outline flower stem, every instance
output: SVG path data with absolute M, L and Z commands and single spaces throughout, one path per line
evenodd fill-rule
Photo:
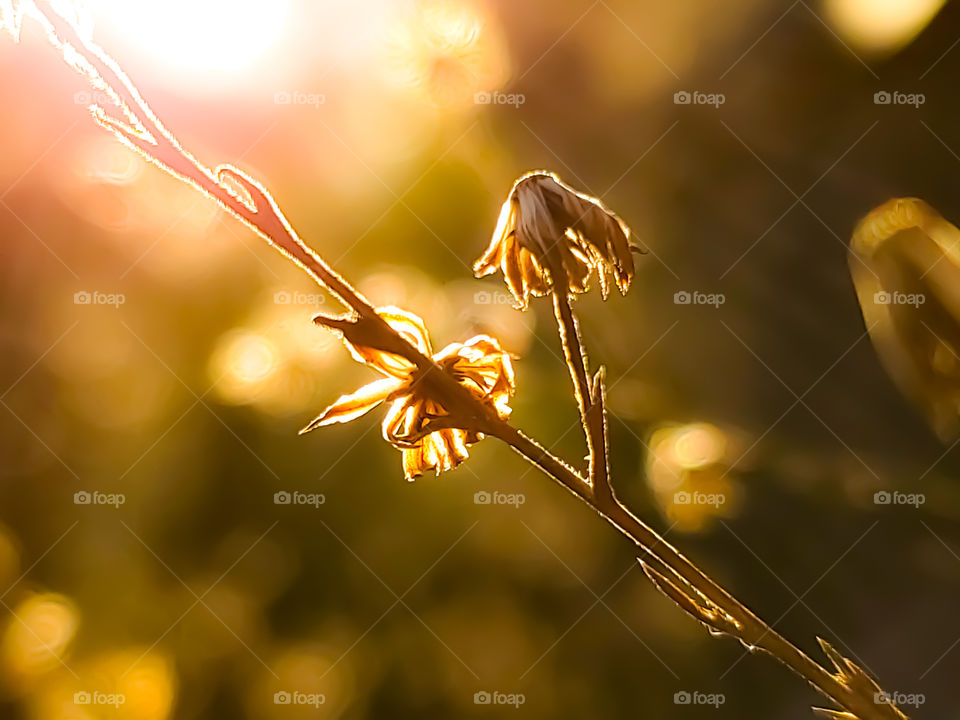
M 831 673 L 778 633 L 709 577 L 659 534 L 634 515 L 612 494 L 609 501 L 598 501 L 580 477 L 568 466 L 513 426 L 504 422 L 496 436 L 592 508 L 613 527 L 636 543 L 648 555 L 640 562 L 655 566 L 656 572 L 673 582 L 679 581 L 725 613 L 733 622 L 725 626 L 723 632 L 734 635 L 751 651 L 761 650 L 767 652 L 808 682 L 823 695 L 861 720 L 887 720 L 906 717 L 890 704 L 879 704 L 850 688 L 840 676 Z
M 573 309 L 570 295 L 563 289 L 555 289 L 552 294 L 554 310 L 566 362 L 572 381 L 588 449 L 588 476 L 593 494 L 599 497 L 610 497 L 608 460 L 606 438 L 606 424 L 602 383 L 602 374 L 598 377 L 595 388 L 591 383 L 586 355 L 582 342 L 578 321 Z

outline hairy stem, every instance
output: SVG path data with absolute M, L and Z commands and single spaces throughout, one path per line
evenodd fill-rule
M 874 700 L 854 692 L 836 676 L 828 671 L 768 625 L 703 572 L 660 535 L 633 514 L 611 494 L 609 501 L 597 501 L 584 481 L 564 463 L 513 426 L 505 423 L 498 430 L 497 436 L 592 508 L 613 527 L 632 540 L 649 555 L 644 561 L 658 566 L 658 571 L 674 576 L 709 600 L 736 622 L 736 635 L 750 651 L 764 650 L 805 680 L 827 698 L 862 720 L 885 720 L 902 715 L 889 705 L 877 704 Z
M 609 473 L 606 440 L 606 432 L 601 381 L 599 376 L 595 389 L 591 383 L 587 361 L 580 334 L 578 321 L 572 307 L 571 296 L 564 290 L 555 289 L 552 294 L 554 310 L 565 358 L 572 380 L 588 448 L 588 476 L 595 496 L 609 496 Z

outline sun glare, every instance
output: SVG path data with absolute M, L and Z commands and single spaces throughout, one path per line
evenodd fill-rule
M 252 64 L 278 40 L 284 28 L 289 4 L 288 0 L 138 0 L 87 0 L 98 27 L 105 25 L 125 36 L 152 59 L 164 65 L 193 70 L 224 72 L 242 70 Z

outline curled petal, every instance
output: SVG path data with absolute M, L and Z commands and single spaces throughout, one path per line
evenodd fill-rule
M 377 308 L 377 312 L 387 323 L 424 354 L 430 354 L 429 336 L 423 320 L 415 314 L 395 307 L 389 307 Z
M 485 335 L 478 335 L 463 343 L 450 344 L 434 357 L 437 362 L 456 377 L 460 383 L 480 397 L 493 405 L 502 419 L 506 419 L 510 415 L 509 401 L 515 390 L 515 377 L 510 355 L 503 350 L 496 339 Z
M 364 386 L 354 393 L 342 396 L 334 403 L 326 409 L 315 419 L 300 431 L 300 435 L 320 427 L 337 423 L 344 423 L 360 417 L 403 388 L 403 382 L 393 378 L 385 378 Z
M 524 282 L 524 291 L 536 297 L 540 297 L 546 295 L 549 291 L 550 284 L 548 274 L 534 255 L 525 249 L 519 251 L 520 266 Z
M 391 404 L 384 417 L 382 425 L 383 438 L 398 448 L 410 447 L 409 438 L 415 436 L 422 425 L 426 421 L 424 401 L 413 394 L 407 394 L 398 398 Z
M 525 282 L 518 255 L 522 252 L 519 247 L 517 238 L 514 234 L 505 238 L 500 267 L 504 276 L 506 284 L 517 301 L 517 306 L 521 309 L 525 309 L 528 299 L 527 286 Z
M 410 361 L 401 355 L 384 349 L 383 338 L 375 333 L 375 327 L 371 328 L 365 323 L 363 318 L 349 317 L 331 317 L 319 315 L 314 318 L 314 322 L 338 333 L 354 359 L 373 368 L 390 377 L 401 379 L 406 379 L 415 366 Z M 377 308 L 377 313 L 398 333 L 422 353 L 430 354 L 429 338 L 423 320 L 416 315 L 394 307 Z
M 470 456 L 467 449 L 465 430 L 449 429 L 435 432 L 428 435 L 414 447 L 403 451 L 403 468 L 406 479 L 411 480 L 429 470 L 434 470 L 438 473 L 454 469 Z
M 513 235 L 515 227 L 515 216 L 513 200 L 509 197 L 502 205 L 496 226 L 490 243 L 486 251 L 474 264 L 473 269 L 477 277 L 482 277 L 494 273 L 500 266 L 503 253 L 503 239 Z
M 584 239 L 584 243 L 595 251 L 600 273 L 609 273 L 614 276 L 621 291 L 626 292 L 633 277 L 634 269 L 629 228 L 599 200 L 576 191 L 558 180 L 556 181 L 565 192 L 560 193 L 566 216 L 566 225 Z

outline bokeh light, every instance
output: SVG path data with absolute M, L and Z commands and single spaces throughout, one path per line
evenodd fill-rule
M 28 597 L 13 608 L 2 637 L 2 665 L 11 677 L 27 679 L 51 671 L 61 665 L 78 629 L 80 618 L 75 604 L 67 597 L 54 593 L 42 593 Z
M 217 342 L 209 360 L 208 377 L 221 399 L 231 404 L 252 405 L 271 413 L 283 415 L 301 411 L 316 404 L 318 391 L 326 374 L 347 356 L 336 351 L 342 347 L 332 334 L 314 325 L 310 319 L 328 299 L 323 293 L 278 288 L 266 292 L 246 323 L 223 334 Z
M 650 435 L 645 470 L 647 482 L 666 517 L 681 531 L 696 532 L 708 528 L 714 519 L 735 517 L 740 504 L 742 489 L 731 472 L 737 457 L 730 434 L 711 424 L 701 422 L 688 424 L 668 424 L 657 429 Z
M 272 673 L 263 673 L 248 687 L 247 702 L 253 716 L 273 716 L 277 711 L 277 706 L 281 705 L 285 715 L 295 720 L 302 718 L 336 718 L 341 716 L 353 697 L 354 681 L 351 663 L 338 658 L 332 649 L 318 642 L 302 641 L 283 648 L 271 662 Z
M 849 42 L 866 52 L 893 52 L 907 44 L 926 27 L 943 6 L 946 0 L 826 0 L 826 13 L 836 30 Z
M 387 48 L 388 66 L 397 83 L 421 90 L 425 98 L 441 107 L 463 106 L 474 103 L 476 93 L 487 93 L 498 88 L 507 76 L 507 58 L 492 16 L 484 12 L 479 4 L 470 1 L 456 2 L 449 0 L 422 0 L 392 28 Z

